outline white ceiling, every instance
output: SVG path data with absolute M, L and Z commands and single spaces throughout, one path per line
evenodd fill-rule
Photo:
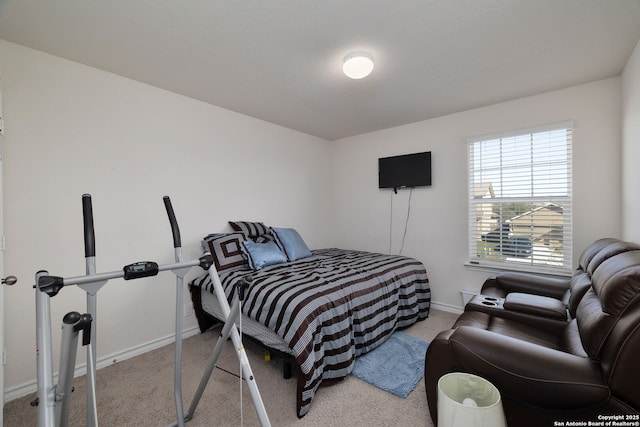
M 230 0 L 0 0 L 0 38 L 43 51 L 306 133 L 332 140 L 413 122 L 556 89 L 619 75 L 640 37 L 640 0 Z M 371 51 L 377 64 L 371 76 L 362 80 L 350 80 L 341 73 L 342 58 L 353 49 Z

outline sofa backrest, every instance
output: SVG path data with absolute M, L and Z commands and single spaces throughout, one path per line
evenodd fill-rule
M 592 284 L 578 304 L 576 316 L 580 336 L 584 349 L 589 357 L 601 363 L 603 374 L 609 384 L 613 394 L 635 406 L 640 407 L 640 395 L 637 391 L 640 383 L 640 372 L 637 368 L 637 359 L 640 354 L 640 251 L 636 250 L 617 254 L 603 261 L 595 270 L 591 278 Z
M 591 275 L 593 275 L 595 271 L 603 262 L 612 257 L 625 252 L 637 250 L 640 250 L 640 245 L 632 242 L 616 240 L 615 241 L 607 245 L 598 251 L 590 260 L 585 270 Z
M 575 318 L 578 305 L 587 291 L 591 286 L 591 276 L 586 272 L 580 268 L 575 270 L 571 279 L 567 307 L 571 318 Z
M 640 245 L 634 243 L 611 238 L 604 238 L 596 241 L 590 245 L 584 250 L 579 259 L 579 267 L 574 272 L 570 284 L 570 291 L 567 305 L 569 313 L 573 319 L 576 315 L 576 311 L 579 303 L 591 284 L 591 277 L 599 266 L 608 259 L 621 253 L 637 250 L 640 250 Z
M 620 241 L 619 239 L 611 238 L 602 238 L 595 241 L 586 247 L 583 251 L 579 257 L 578 262 L 578 269 L 582 269 L 583 271 L 587 271 L 588 266 L 594 256 L 596 256 L 599 251 L 611 244 Z

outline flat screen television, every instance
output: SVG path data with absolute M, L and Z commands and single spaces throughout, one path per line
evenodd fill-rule
M 379 170 L 379 188 L 390 188 L 397 189 L 407 187 L 431 186 L 431 152 L 422 152 L 416 153 L 389 157 L 379 158 L 378 162 Z

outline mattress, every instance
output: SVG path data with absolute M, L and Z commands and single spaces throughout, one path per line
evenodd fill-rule
M 242 333 L 248 335 L 268 347 L 282 352 L 286 354 L 292 354 L 292 351 L 284 340 L 273 331 L 256 321 L 243 314 L 242 323 Z M 200 287 L 201 298 L 201 302 L 203 310 L 217 319 L 224 319 L 224 314 L 216 295 Z M 239 326 L 239 321 L 235 323 Z

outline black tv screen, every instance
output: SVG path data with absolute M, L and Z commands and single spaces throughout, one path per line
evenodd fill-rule
M 429 186 L 431 185 L 431 152 L 417 153 L 383 158 L 379 158 L 379 188 L 394 188 Z

